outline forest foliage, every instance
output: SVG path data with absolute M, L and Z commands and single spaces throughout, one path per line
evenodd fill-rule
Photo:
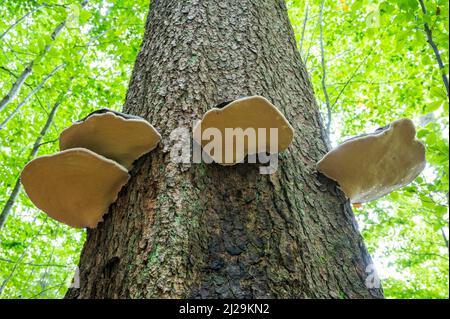
M 383 1 L 349 0 L 290 0 L 286 2 L 301 56 L 308 69 L 325 125 L 329 123 L 331 144 L 336 145 L 351 136 L 371 131 L 401 117 L 412 118 L 418 129 L 418 136 L 427 146 L 427 168 L 412 184 L 381 199 L 354 209 L 361 230 L 373 258 L 387 298 L 449 298 L 448 213 L 448 165 L 449 159 L 448 124 L 449 102 L 442 75 L 448 76 L 448 2 L 443 0 L 424 1 L 425 13 L 418 0 Z M 118 0 L 114 1 L 86 0 L 0 0 L 0 101 L 0 209 L 6 221 L 0 231 L 0 298 L 57 298 L 63 296 L 73 277 L 85 236 L 85 231 L 72 229 L 51 219 L 35 208 L 17 183 L 21 168 L 33 157 L 57 151 L 59 131 L 95 109 L 106 107 L 121 110 L 129 79 L 142 37 L 149 3 L 145 1 Z M 439 67 L 435 53 L 427 38 L 426 23 L 443 62 L 443 68 Z

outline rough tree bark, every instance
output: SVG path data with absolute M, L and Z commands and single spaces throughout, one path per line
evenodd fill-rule
M 307 72 L 301 61 L 283 0 L 152 0 L 141 50 L 137 58 L 123 111 L 144 117 L 154 125 L 164 137 L 158 149 L 136 161 L 130 181 L 97 229 L 89 230 L 80 261 L 80 289 L 69 290 L 67 298 L 183 298 L 187 297 L 200 298 L 383 298 L 383 290 L 366 288 L 366 268 L 372 262 L 359 233 L 351 207 L 335 183 L 316 173 L 315 164 L 327 151 L 322 125 Z M 247 164 L 225 167 L 214 164 L 175 164 L 170 159 L 170 132 L 179 126 L 191 127 L 193 121 L 214 105 L 237 97 L 256 94 L 266 96 L 284 113 L 295 129 L 295 139 L 289 149 L 281 154 L 278 171 L 271 175 L 260 175 L 256 164 Z

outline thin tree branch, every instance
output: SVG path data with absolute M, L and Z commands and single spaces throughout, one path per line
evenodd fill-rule
M 0 103 L 0 111 L 3 109 L 13 100 L 20 90 L 27 76 L 32 73 L 33 66 L 35 62 L 43 56 L 50 50 L 59 34 L 60 34 L 66 25 L 68 20 L 67 19 L 62 22 L 56 26 L 56 28 L 52 31 L 51 36 L 52 41 L 44 47 L 43 51 L 34 58 L 27 66 L 22 72 L 22 74 L 27 74 L 20 83 L 18 79 L 11 89 L 7 94 L 2 100 L 2 103 Z M 81 4 L 82 8 L 86 6 L 89 0 L 84 0 Z M 1 130 L 4 125 L 3 122 L 0 128 Z
M 306 7 L 305 18 L 304 18 L 302 30 L 300 42 L 300 47 L 299 52 L 300 50 L 300 54 L 302 57 L 302 51 L 304 38 L 305 32 L 306 27 L 308 19 L 309 4 L 310 3 L 306 2 Z
M 24 15 L 20 18 L 14 23 L 7 28 L 0 36 L 0 40 L 2 40 L 5 35 L 12 29 L 15 27 L 22 21 L 32 14 L 37 11 L 41 8 L 47 6 L 47 4 L 46 3 L 42 3 L 29 12 Z
M 405 249 L 398 249 L 398 251 L 404 253 L 417 256 L 432 256 L 440 258 L 446 260 L 448 260 L 448 257 L 445 257 L 440 255 L 436 253 L 428 253 L 416 252 L 411 250 Z
M 0 70 L 2 70 L 6 72 L 12 76 L 13 77 L 17 79 L 19 77 L 15 74 L 14 73 L 14 72 L 7 68 L 3 66 L 0 66 Z
M 0 287 L 0 297 L 5 287 L 9 280 L 10 280 L 23 259 L 29 247 L 31 246 L 35 239 L 39 236 L 42 231 L 45 224 L 46 224 L 47 220 L 48 217 L 46 216 L 44 221 L 41 226 L 39 230 L 33 237 L 19 258 L 8 276 L 5 278 Z
M 65 268 L 71 268 L 72 266 L 67 265 L 55 264 L 47 263 L 43 264 L 29 263 L 22 263 L 22 265 L 24 265 L 34 267 L 46 267 Z M 4 262 L 17 264 L 18 263 L 17 259 L 16 261 L 0 257 L 0 261 Z
M 42 270 L 38 268 L 40 267 L 31 267 L 30 271 L 29 271 L 28 275 L 25 280 L 26 282 L 30 282 L 33 280 L 33 276 L 37 270 L 41 271 Z M 39 259 L 43 256 L 44 252 L 43 250 L 40 250 L 38 256 L 34 255 L 35 258 Z M 20 291 L 21 295 L 23 291 L 23 289 L 22 288 Z M 59 229 L 60 225 L 58 224 L 57 224 Z M 53 238 L 56 239 L 56 237 Z M 66 281 L 67 280 L 63 281 L 66 282 Z
M 39 135 L 36 139 L 33 147 L 27 159 L 29 161 L 35 157 L 40 147 L 46 143 L 41 143 L 43 138 L 47 133 L 53 121 L 57 111 L 62 101 L 63 97 L 70 93 L 70 89 L 68 91 L 60 95 L 57 100 L 53 106 L 51 111 Z M 0 231 L 4 225 L 19 194 L 21 187 L 20 178 L 17 178 L 15 185 L 2 211 L 0 215 Z
M 351 83 L 362 83 L 373 86 L 378 86 L 392 84 L 404 84 L 409 82 L 415 79 L 416 78 L 404 78 L 400 80 L 385 81 L 373 82 L 375 81 L 359 80 L 351 81 Z M 339 86 L 345 85 L 347 82 L 348 81 L 344 82 L 336 82 L 329 84 L 328 83 L 328 87 Z
M 305 59 L 304 60 L 305 68 L 307 65 L 307 64 L 310 52 L 313 42 L 314 37 L 317 29 L 317 25 L 320 21 L 320 14 L 314 27 L 314 30 L 310 38 L 310 42 L 308 48 Z
M 2 70 L 6 72 L 16 79 L 20 78 L 18 77 L 20 76 L 17 76 L 14 72 L 7 68 L 3 66 L 0 66 L 0 70 Z M 33 87 L 29 84 L 25 82 L 24 85 L 25 85 L 30 88 L 31 88 Z
M 27 299 L 34 299 L 39 296 L 40 296 L 44 293 L 51 290 L 59 288 L 57 289 L 59 289 L 67 284 L 64 282 L 62 283 L 54 286 L 48 287 L 47 287 L 43 290 L 39 292 L 40 293 L 34 295 Z
M 4 97 L 0 102 L 0 112 L 11 102 L 12 102 L 18 92 L 22 86 L 29 75 L 31 75 L 32 71 L 32 65 L 30 64 L 24 69 L 13 85 L 8 93 Z
M 443 228 L 441 228 L 441 233 L 444 240 L 445 244 L 447 248 L 448 249 L 449 249 L 449 245 L 448 240 L 445 233 Z
M 42 288 L 47 288 L 47 278 L 49 274 L 50 267 L 46 267 L 43 275 L 40 280 L 44 283 L 44 287 Z M 55 246 L 52 246 L 52 249 L 48 260 L 48 264 L 51 264 L 52 261 L 54 256 L 55 250 Z M 54 239 L 55 238 L 58 236 L 60 229 L 61 231 L 61 226 L 58 222 Z
M 52 70 L 41 82 L 38 86 L 25 97 L 11 113 L 0 125 L 0 130 L 2 130 L 6 125 L 20 110 L 28 101 L 45 83 L 61 68 L 65 66 L 65 64 L 61 64 Z
M 40 146 L 53 143 L 57 142 L 59 139 L 60 138 L 58 138 L 44 142 L 40 143 L 39 146 Z
M 439 51 L 432 37 L 432 32 L 427 22 L 424 23 L 424 27 L 427 37 L 427 42 L 429 43 L 433 50 L 440 70 L 442 75 L 442 77 L 447 94 L 447 97 L 449 97 L 449 85 L 446 73 L 445 72 L 445 68 Z M 424 3 L 423 0 L 419 0 L 420 5 L 423 13 L 424 15 L 428 14 Z
M 323 40 L 323 16 L 324 0 L 322 0 L 320 4 L 319 22 L 320 32 L 320 42 L 321 54 L 322 76 L 322 86 L 325 98 L 326 105 L 327 109 L 327 119 L 326 132 L 329 137 L 330 133 L 332 117 L 330 102 L 326 84 L 326 66 L 324 49 Z
M 335 105 L 338 101 L 341 96 L 348 85 L 349 84 L 350 84 L 352 79 L 353 79 L 356 74 L 356 73 L 360 68 L 366 61 L 367 59 L 371 54 L 373 50 L 374 49 L 370 49 L 370 50 L 366 56 L 365 57 L 354 70 L 342 88 L 339 93 L 335 100 L 331 106 L 331 109 L 333 109 Z
M 348 85 L 349 84 L 350 84 L 352 79 L 353 79 L 356 74 L 356 73 L 364 63 L 365 63 L 372 53 L 374 49 L 374 46 L 372 46 L 367 54 L 364 58 L 355 69 L 350 76 L 343 87 L 342 88 L 339 93 L 335 100 L 331 106 L 331 109 L 333 109 L 335 105 L 338 101 L 341 96 Z M 379 38 L 383 38 L 384 34 L 386 31 L 387 27 L 383 29 Z
M 48 115 L 49 113 L 45 106 L 43 104 L 40 98 L 39 97 L 39 93 L 41 92 L 36 92 L 35 99 L 36 97 L 36 100 L 38 103 L 41 109 Z

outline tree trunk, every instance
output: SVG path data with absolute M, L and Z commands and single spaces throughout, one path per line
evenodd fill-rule
M 382 288 L 366 288 L 367 269 L 371 261 L 356 224 L 350 205 L 335 183 L 316 173 L 315 164 L 327 151 L 322 125 L 307 72 L 301 61 L 283 0 L 152 0 L 141 50 L 136 61 L 123 111 L 144 117 L 156 127 L 163 137 L 159 147 L 136 162 L 131 174 L 132 178 L 97 229 L 89 230 L 80 261 L 80 289 L 71 289 L 66 295 L 71 298 L 383 298 Z M 260 175 L 257 164 L 241 164 L 225 167 L 215 164 L 179 164 L 171 162 L 169 134 L 179 126 L 192 128 L 192 121 L 200 118 L 210 108 L 223 101 L 251 95 L 261 95 L 267 98 L 283 112 L 295 129 L 294 143 L 281 155 L 277 172 L 271 175 Z

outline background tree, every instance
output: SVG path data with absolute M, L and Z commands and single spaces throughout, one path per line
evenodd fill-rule
M 362 233 L 376 264 L 386 296 L 396 298 L 448 297 L 448 159 L 448 100 L 435 55 L 427 40 L 423 22 L 427 22 L 444 63 L 443 73 L 448 75 L 448 1 L 424 1 L 428 14 L 423 14 L 419 1 L 324 1 L 321 16 L 320 1 L 292 1 L 286 2 L 300 52 L 312 81 L 320 109 L 327 125 L 328 115 L 322 84 L 323 72 L 322 59 L 326 68 L 325 86 L 328 92 L 331 108 L 331 141 L 333 145 L 350 136 L 374 129 L 400 117 L 410 117 L 420 126 L 419 135 L 427 145 L 428 168 L 413 184 L 384 198 L 355 210 Z M 0 122 L 59 64 L 66 63 L 21 109 L 0 133 L 0 209 L 5 208 L 20 172 L 34 146 L 38 144 L 38 156 L 57 151 L 56 139 L 60 130 L 82 116 L 99 107 L 109 107 L 120 111 L 130 71 L 141 40 L 148 3 L 122 0 L 113 2 L 92 0 L 82 9 L 81 0 L 47 1 L 18 1 L 0 0 L 0 39 L 2 43 L 0 55 L 0 100 L 4 97 L 28 63 L 45 47 L 45 35 L 49 38 L 55 27 L 78 11 L 80 18 L 60 33 L 51 49 L 35 67 L 17 96 L 0 115 Z M 0 231 L 0 297 L 56 297 L 64 295 L 84 241 L 84 231 L 74 230 L 48 219 L 34 207 L 23 193 L 19 193 L 4 226 Z M 35 144 L 60 95 L 64 95 L 54 120 L 41 142 Z M 77 75 L 71 82 L 72 93 L 66 95 L 68 80 Z M 321 31 L 318 24 L 320 16 L 323 22 Z

